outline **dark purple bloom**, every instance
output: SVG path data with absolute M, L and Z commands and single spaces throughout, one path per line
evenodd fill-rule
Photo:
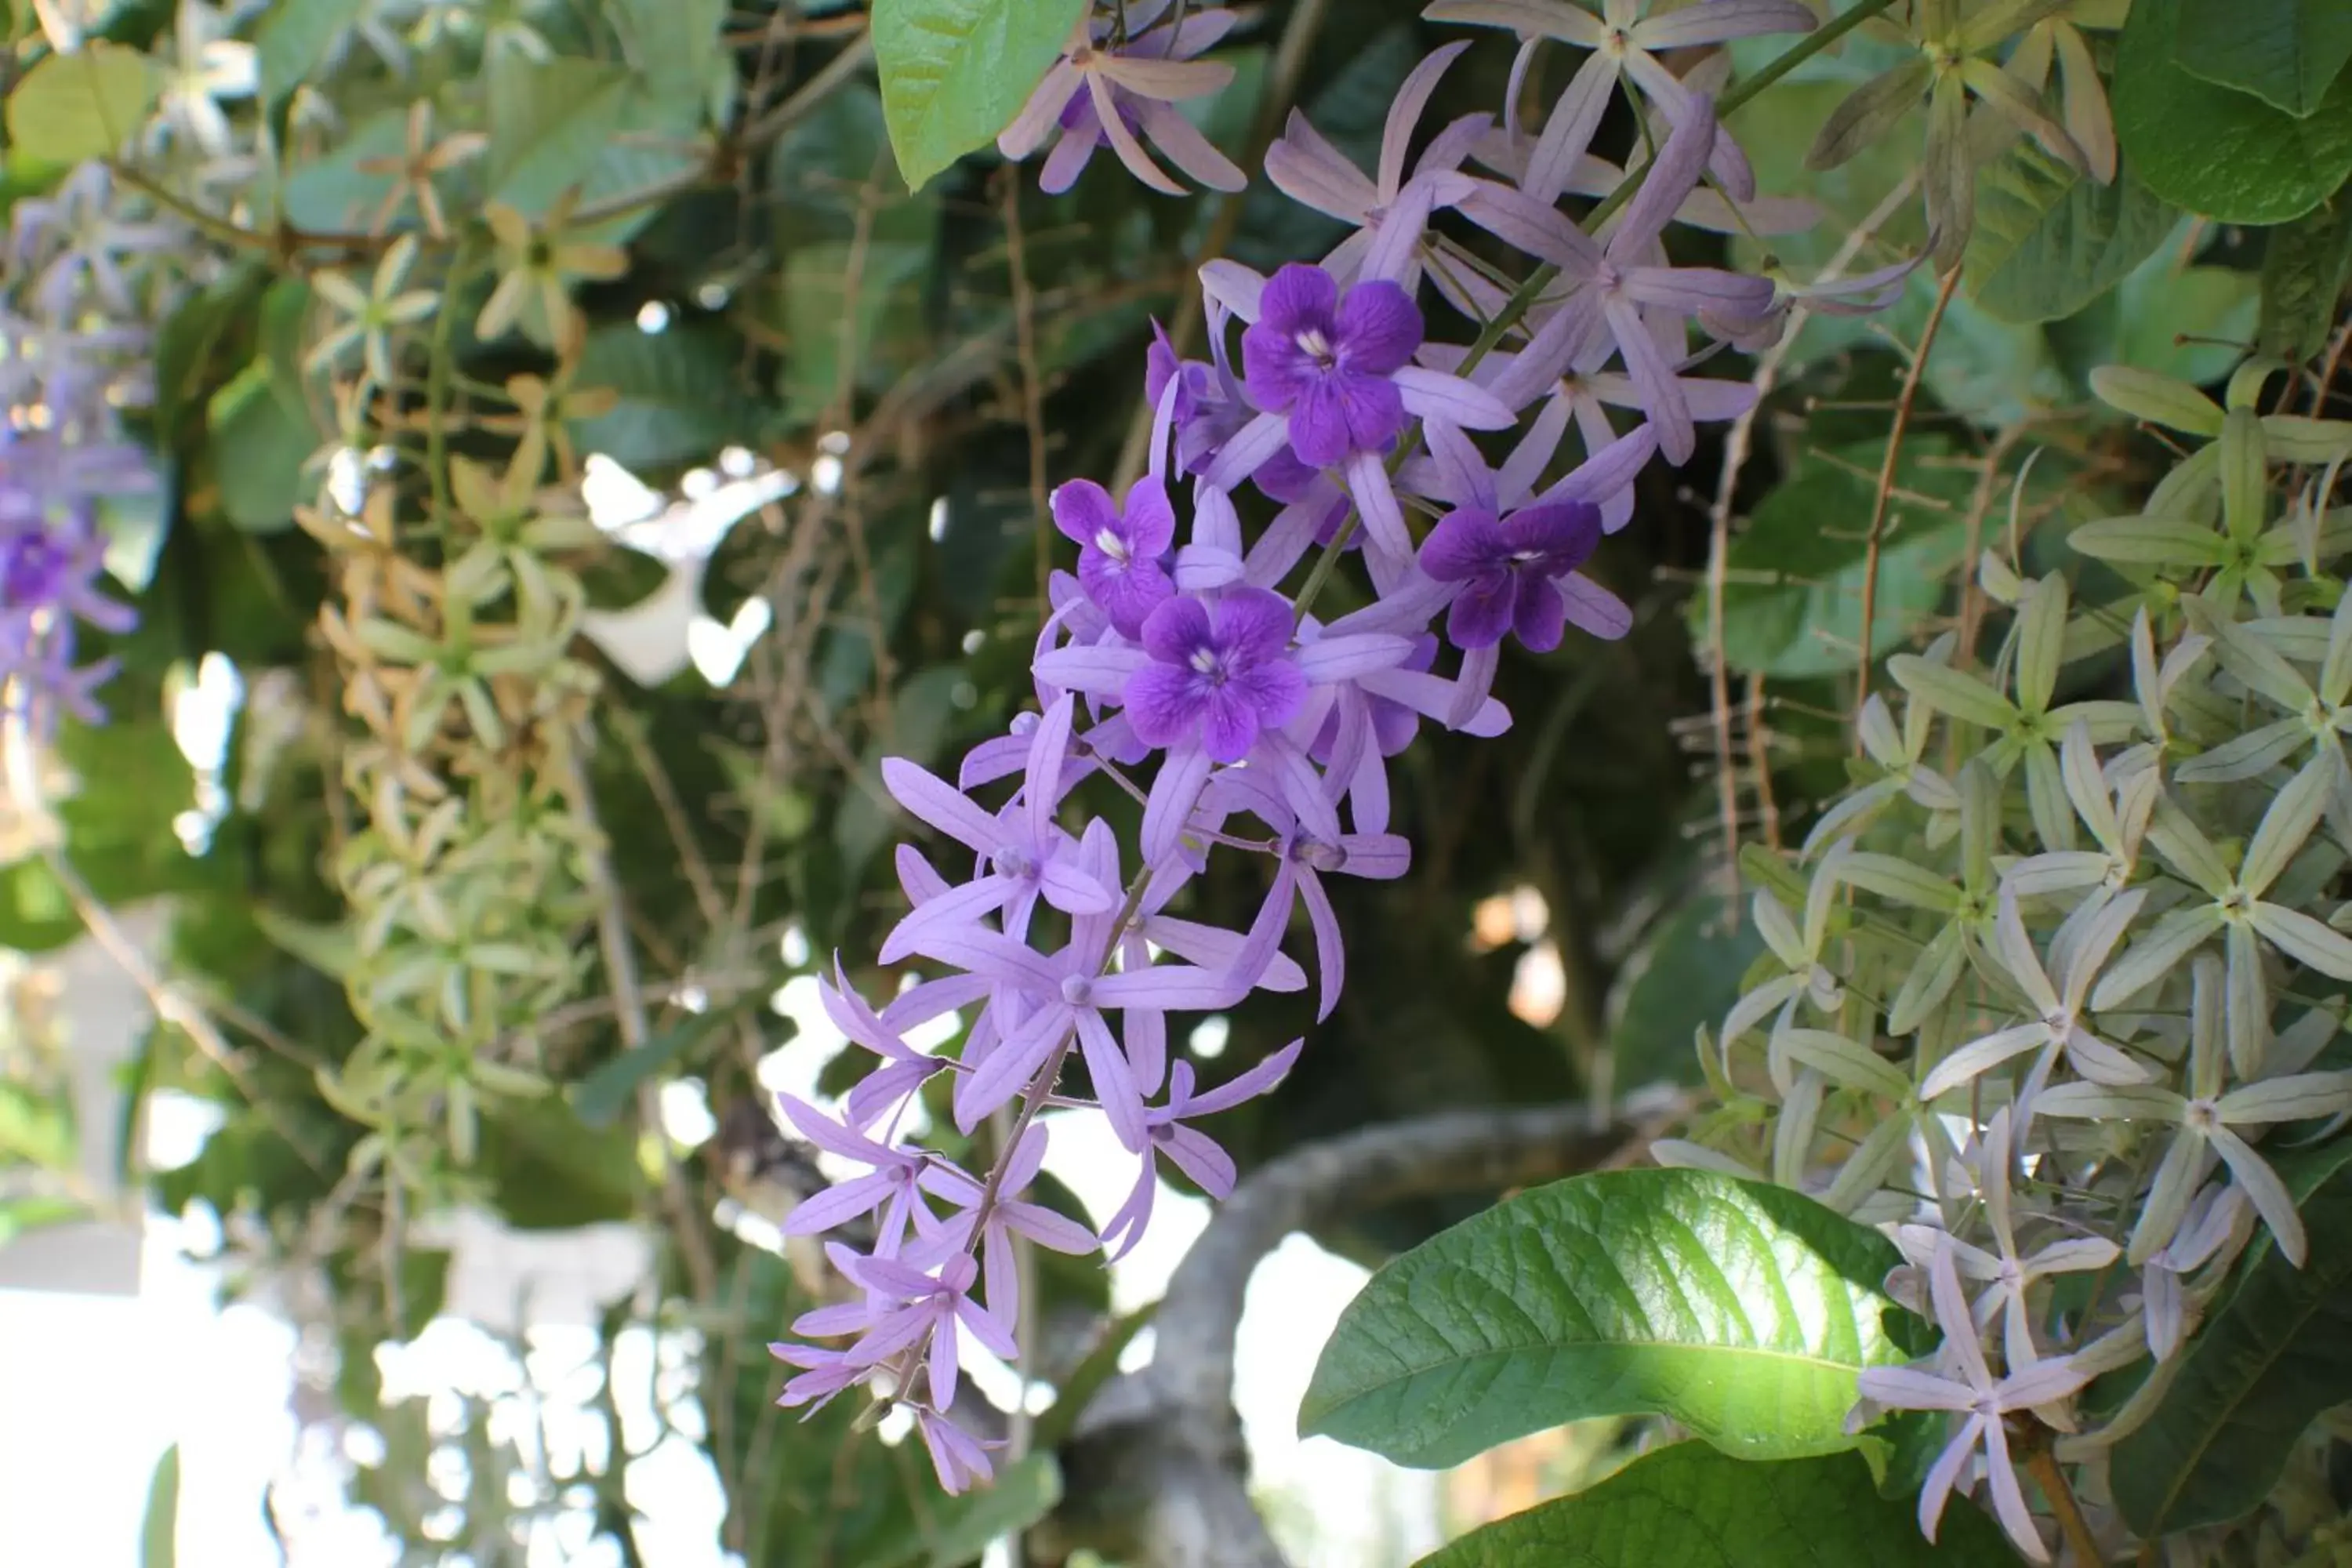
M 1159 478 L 1147 474 L 1129 488 L 1124 509 L 1116 506 L 1106 489 L 1090 480 L 1077 479 L 1055 489 L 1049 504 L 1058 530 L 1080 546 L 1077 577 L 1088 595 L 1122 636 L 1135 637 L 1150 614 L 1175 592 L 1164 563 L 1174 539 L 1175 518 L 1166 489 Z
M 1264 411 L 1289 415 L 1289 446 L 1299 461 L 1316 468 L 1331 468 L 1356 452 L 1386 452 L 1407 426 L 1408 415 L 1392 374 L 1409 364 L 1424 336 L 1419 310 L 1400 285 L 1381 279 L 1358 282 L 1343 294 L 1330 274 L 1318 267 L 1290 263 L 1278 270 L 1264 288 L 1259 319 L 1244 332 L 1244 382 L 1251 400 Z
M 1278 728 L 1298 715 L 1309 684 L 1288 649 L 1292 633 L 1291 606 L 1280 595 L 1265 589 L 1241 588 L 1229 592 L 1213 607 L 1192 598 L 1172 599 L 1153 612 L 1142 629 L 1142 643 L 1152 662 L 1130 678 L 1124 691 L 1129 721 L 1139 739 L 1155 747 L 1171 747 L 1197 740 L 1212 762 L 1231 764 L 1246 757 L 1263 730 Z
M 1492 647 L 1511 631 L 1532 651 L 1548 651 L 1559 646 L 1566 621 L 1566 601 L 1554 581 L 1578 569 L 1594 552 L 1601 533 L 1601 511 L 1589 502 L 1566 501 L 1528 507 L 1499 519 L 1491 510 L 1465 507 L 1447 515 L 1426 539 L 1419 556 L 1423 572 L 1439 582 L 1462 584 L 1449 609 L 1447 630 L 1450 640 L 1465 649 Z

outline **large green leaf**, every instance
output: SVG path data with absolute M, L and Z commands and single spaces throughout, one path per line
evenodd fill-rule
M 1965 1500 L 1948 1504 L 1934 1543 L 1921 1534 L 1910 1502 L 1879 1497 L 1866 1467 L 1853 1457 L 1823 1457 L 1769 1463 L 1746 1462 L 1687 1441 L 1650 1453 L 1578 1495 L 1558 1500 L 1475 1531 L 1422 1561 L 1418 1568 L 2009 1568 L 2017 1561 L 1990 1520 Z
M 11 161 L 23 158 L 47 163 L 67 164 L 113 155 L 142 126 L 161 89 L 161 76 L 145 55 L 107 40 L 93 40 L 71 54 L 51 54 L 29 68 L 6 93 L 5 121 Z
M 1636 1170 L 1576 1177 L 1517 1195 L 1386 1264 L 1346 1310 L 1318 1361 L 1299 1415 L 1302 1434 L 1328 1436 L 1408 1465 L 1443 1468 L 1528 1432 L 1595 1415 L 1658 1413 L 1743 1458 L 1785 1459 L 1855 1447 L 1843 1428 L 1861 1367 L 1905 1360 L 1881 1320 L 1893 1308 L 1879 1287 L 1899 1257 L 1889 1241 L 1790 1190 L 1694 1170 Z
M 2039 321 L 2071 315 L 2121 280 L 2164 240 L 2179 215 L 2142 183 L 2127 161 L 2105 185 L 2064 165 L 2032 141 L 2021 141 L 1978 177 L 1976 224 L 1966 257 L 1968 280 L 1978 304 L 1993 316 L 2011 321 Z
M 2207 81 L 2254 96 L 2295 117 L 2308 116 L 2319 108 L 2352 53 L 2352 7 L 2340 0 L 2179 0 L 2173 58 L 2184 70 Z
M 2309 115 L 2297 119 L 2250 95 L 2216 85 L 2182 68 L 2173 51 L 2183 0 L 2137 0 L 2121 36 L 2111 101 L 2119 143 L 2152 190 L 2189 210 L 2228 222 L 2271 225 L 2298 217 L 2331 195 L 2352 170 L 2352 78 L 2340 77 Z
M 2324 347 L 2352 267 L 2352 200 L 2340 195 L 2293 223 L 2273 230 L 2266 237 L 2257 342 L 2260 353 L 2296 362 L 2309 358 Z
M 288 409 L 284 400 L 273 395 L 270 367 L 257 360 L 212 398 L 208 414 L 215 480 L 223 511 L 238 529 L 254 533 L 276 533 L 294 527 L 292 510 L 304 494 L 303 465 L 318 447 L 317 432 Z
M 2280 1174 L 2294 1194 L 2312 1246 L 2305 1267 L 2296 1269 L 2263 1237 L 2250 1249 L 2235 1288 L 2201 1327 L 2156 1413 L 2112 1451 L 2110 1485 L 2117 1506 L 2135 1531 L 2146 1537 L 2231 1521 L 2251 1512 L 2273 1489 L 2304 1429 L 2324 1410 L 2352 1399 L 2352 1139 L 2342 1139 L 2299 1160 L 2279 1159 Z
M 1869 569 L 1867 531 L 1883 443 L 1868 441 L 1830 452 L 1806 451 L 1785 480 L 1757 507 L 1748 530 L 1731 546 L 1724 600 L 1723 640 L 1727 660 L 1736 670 L 1784 678 L 1811 678 L 1852 671 L 1861 634 L 1863 586 Z M 1937 609 L 1965 546 L 1959 513 L 1910 497 L 1956 504 L 1964 499 L 1971 476 L 1950 463 L 1948 442 L 1914 437 L 1906 443 L 1877 559 L 1871 647 L 1874 658 L 1904 642 L 1920 619 Z M 1694 636 L 1705 637 L 1706 599 L 1696 594 L 1688 611 Z
M 621 37 L 647 94 L 682 118 L 695 113 L 711 94 L 721 60 L 720 35 L 728 9 L 727 0 L 606 0 L 605 10 Z
M 488 144 L 484 159 L 488 195 L 529 214 L 541 211 L 569 187 L 584 184 L 620 122 L 632 90 L 632 79 L 623 67 L 573 57 L 532 63 L 515 52 L 503 52 L 494 58 L 488 80 Z
M 876 0 L 871 33 L 891 142 L 907 184 L 916 189 L 963 154 L 988 143 L 1014 118 L 1069 38 L 1086 7 L 1086 0 Z

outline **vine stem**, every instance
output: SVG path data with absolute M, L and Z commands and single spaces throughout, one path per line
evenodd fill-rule
M 1957 265 L 1944 274 L 1919 342 L 1907 367 L 1894 414 L 1887 446 L 1877 479 L 1865 547 L 1857 656 L 1857 682 L 1853 711 L 1857 721 L 1869 694 L 1879 569 L 1885 526 L 1901 452 L 1920 384 L 1945 315 L 1959 282 L 1960 269 Z M 1863 752 L 1859 721 L 1854 724 L 1852 744 L 1855 756 Z
M 2105 1559 L 2051 1447 L 2046 1444 L 2036 1445 L 2028 1461 L 2028 1469 L 2049 1500 L 2059 1522 L 2063 1535 L 2079 1561 L 2080 1568 L 2098 1568 Z

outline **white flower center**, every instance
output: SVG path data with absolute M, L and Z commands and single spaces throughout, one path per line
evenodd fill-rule
M 1222 684 L 1225 675 L 1223 662 L 1213 647 L 1202 646 L 1191 654 L 1188 662 L 1196 672 Z
M 2219 1123 L 2218 1108 L 2214 1100 L 2208 1099 L 2199 1099 L 2189 1101 L 2184 1119 L 2188 1125 L 2200 1131 L 2209 1131 Z
M 1115 563 L 1123 566 L 1129 563 L 1130 556 L 1125 542 L 1111 529 L 1106 528 L 1099 531 L 1094 542 L 1097 549 Z
M 1328 371 L 1336 366 L 1336 353 L 1329 341 L 1319 328 L 1309 328 L 1296 334 L 1295 341 L 1300 350 L 1316 362 L 1319 368 Z

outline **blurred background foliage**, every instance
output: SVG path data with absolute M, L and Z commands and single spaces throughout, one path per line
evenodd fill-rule
M 378 1435 L 355 1491 L 423 1563 L 463 1542 L 478 1564 L 518 1560 L 534 1518 L 567 1512 L 635 1557 L 618 1412 L 604 1452 L 562 1459 L 484 1415 L 385 1400 L 378 1349 L 410 1339 L 442 1306 L 449 1254 L 414 1242 L 399 1194 L 350 1163 L 364 1131 L 320 1091 L 363 1035 L 346 998 L 356 941 L 330 866 L 363 813 L 341 783 L 352 731 L 320 624 L 333 563 L 294 516 L 331 477 L 336 377 L 316 373 L 321 266 L 367 277 L 387 215 L 425 223 L 403 165 L 447 149 L 427 177 L 454 223 L 499 202 L 573 240 L 626 246 L 626 270 L 573 290 L 587 330 L 574 357 L 473 331 L 493 268 L 459 261 L 438 323 L 470 421 L 452 447 L 498 463 L 538 397 L 613 546 L 582 574 L 593 613 L 573 653 L 598 671 L 587 775 L 620 896 L 629 975 L 581 929 L 577 994 L 533 1025 L 548 1094 L 487 1100 L 471 1200 L 520 1231 L 631 1221 L 655 1237 L 656 1279 L 603 1323 L 603 1357 L 653 1329 L 677 1358 L 660 1419 L 708 1452 L 728 1497 L 725 1543 L 756 1564 L 955 1563 L 977 1510 L 1049 1506 L 1049 1476 L 948 1506 L 924 1468 L 835 1407 L 804 1425 L 772 1408 L 776 1370 L 760 1347 L 800 1310 L 809 1286 L 748 1222 L 734 1129 L 762 1124 L 762 1065 L 792 1035 L 771 998 L 838 953 L 869 996 L 887 994 L 868 959 L 898 901 L 879 758 L 951 759 L 1023 707 L 1048 542 L 1044 487 L 1115 471 L 1137 416 L 1150 320 L 1175 317 L 1194 265 L 1219 250 L 1262 268 L 1323 252 L 1340 232 L 1258 181 L 1241 197 L 1155 197 L 1103 162 L 1062 197 L 982 153 L 909 193 L 891 159 L 858 10 L 757 0 L 285 0 L 205 24 L 253 64 L 249 150 L 168 149 L 125 183 L 205 242 L 158 336 L 155 399 L 133 421 L 168 480 L 158 499 L 111 516 L 114 568 L 140 607 L 103 729 L 68 728 L 51 758 L 54 821 L 7 820 L 0 944 L 37 961 L 112 910 L 168 899 L 161 1013 L 123 1087 L 212 1101 L 219 1121 L 187 1164 L 141 1171 L 135 1127 L 74 1127 L 37 1007 L 16 1005 L 0 1098 L 0 1235 L 88 1211 L 76 1151 L 99 1141 L 167 1212 L 207 1211 L 241 1279 L 299 1278 L 320 1422 Z M 1351 961 L 1339 1010 L 1318 1027 L 1304 998 L 1264 997 L 1230 1019 L 1212 1079 L 1307 1033 L 1312 1046 L 1284 1088 L 1219 1126 L 1244 1170 L 1306 1141 L 1439 1107 L 1551 1100 L 1697 1077 L 1692 1034 L 1726 1008 L 1759 944 L 1726 906 L 1734 848 L 1801 833 L 1811 805 L 1843 785 L 1867 531 L 1894 403 L 1939 292 L 1925 268 L 1885 315 L 1814 319 L 1759 361 L 1728 354 L 1707 370 L 1768 385 L 1754 421 L 1711 428 L 1688 468 L 1645 469 L 1635 522 L 1592 568 L 1636 609 L 1629 638 L 1506 657 L 1497 689 L 1517 720 L 1499 742 L 1425 733 L 1397 773 L 1396 827 L 1418 845 L 1412 874 L 1339 900 Z M 2087 396 L 2086 372 L 2116 363 L 2213 382 L 2255 336 L 2267 234 L 2184 214 L 2124 169 L 2102 187 L 2021 144 L 1990 154 L 1964 274 L 1921 375 L 1878 565 L 1874 655 L 1924 640 L 1958 604 L 1956 585 L 2019 487 L 2034 552 L 2062 551 L 2065 522 L 2128 511 L 2167 454 Z M 1856 272 L 1920 250 L 1919 111 L 1836 170 L 1809 173 L 1804 155 L 1833 105 L 1898 57 L 1858 34 L 1762 96 L 1735 124 L 1766 192 L 1819 205 L 1805 232 L 1723 242 L 1743 265 Z M 1276 49 L 1298 51 L 1294 101 L 1350 158 L 1370 163 L 1400 80 L 1441 34 L 1410 0 L 1244 5 L 1230 89 L 1197 109 L 1211 138 L 1247 168 L 1277 115 Z M 1477 47 L 1445 79 L 1431 124 L 1501 100 L 1508 51 Z M 1430 1205 L 1318 1239 L 1369 1263 L 1466 1211 Z M 1236 857 L 1202 884 L 1200 919 L 1241 926 L 1263 896 L 1258 866 Z M 168 56 L 173 8 L 146 0 L 98 12 L 94 37 Z M 1100 1275 L 1073 1268 L 1045 1278 L 1080 1352 L 1108 1321 Z M 62 172 L 17 129 L 0 203 L 41 192 Z M 1717 643 L 1705 579 L 1717 537 L 1726 543 Z M 652 1114 L 678 1086 L 710 1112 L 704 1123 Z M 696 658 L 624 658 L 665 636 Z M 17 0 L 11 38 L 32 39 L 37 5 Z M 1612 121 L 1599 146 L 1621 157 L 1635 128 Z

